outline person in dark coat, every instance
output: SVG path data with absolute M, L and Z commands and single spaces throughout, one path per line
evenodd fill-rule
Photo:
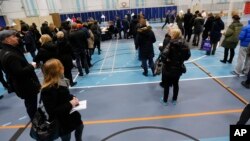
M 142 62 L 142 66 L 144 70 L 143 74 L 144 76 L 148 76 L 148 67 L 147 62 L 147 60 L 150 68 L 151 68 L 153 75 L 154 76 L 155 76 L 154 71 L 154 64 L 153 60 L 154 54 L 153 43 L 156 42 L 156 39 L 151 27 L 150 26 L 146 26 L 146 21 L 145 19 L 141 19 L 140 22 L 141 28 L 138 29 L 137 41 L 139 49 L 139 58 Z
M 183 72 L 183 67 L 184 59 L 183 61 L 180 51 L 181 53 L 181 44 L 183 44 L 183 41 L 180 29 L 176 28 L 173 29 L 171 29 L 170 32 L 171 39 L 169 43 L 170 44 L 165 47 L 165 51 L 162 54 L 161 59 L 163 63 L 162 74 L 164 78 L 162 84 L 164 88 L 164 95 L 161 99 L 161 101 L 166 107 L 168 104 L 169 89 L 173 86 L 173 95 L 172 102 L 174 105 L 176 104 L 179 91 L 179 79 Z
M 57 49 L 58 47 L 57 55 L 59 60 L 60 60 L 64 67 L 64 76 L 68 79 L 69 79 L 71 87 L 77 84 L 77 82 L 73 82 L 72 74 L 71 71 L 73 67 L 72 58 L 72 54 L 73 54 L 72 50 L 72 46 L 70 44 L 64 37 L 64 33 L 62 31 L 58 31 L 56 35 L 57 35 Z
M 191 45 L 195 46 L 199 46 L 198 45 L 200 41 L 200 34 L 202 33 L 204 24 L 204 20 L 202 16 L 201 17 L 201 13 L 198 13 L 196 19 L 195 17 L 193 25 L 194 27 L 193 32 L 194 30 L 193 44 Z
M 23 39 L 25 47 L 26 47 L 26 51 L 29 52 L 33 59 L 34 59 L 36 55 L 35 51 L 36 53 L 36 47 L 37 49 L 36 45 L 35 36 L 32 31 L 33 30 L 32 27 L 33 29 L 32 25 L 31 28 L 30 28 L 26 31 L 22 31 L 24 35 Z
M 52 42 L 52 38 L 47 34 L 43 34 L 40 39 L 41 45 L 41 46 L 38 52 L 33 61 L 37 63 L 38 64 L 40 64 L 41 61 L 43 65 L 47 60 L 54 58 L 57 58 L 57 53 L 56 55 L 57 48 L 56 44 L 55 44 Z
M 48 27 L 48 23 L 46 20 L 43 24 L 42 22 L 42 25 L 40 29 L 41 29 L 41 33 L 44 34 L 48 34 L 53 40 L 53 35 L 51 31 L 50 30 L 49 25 Z
M 165 14 L 165 22 L 163 26 L 162 25 L 162 29 L 168 24 L 170 23 L 169 20 L 171 14 L 170 10 L 167 10 Z
M 102 32 L 99 26 L 98 25 L 97 21 L 93 22 L 95 23 L 90 27 L 91 30 L 94 35 L 94 48 L 92 53 L 94 53 L 95 48 L 99 49 L 98 50 L 98 53 L 100 56 L 101 52 L 101 34 Z
M 24 55 L 21 50 L 18 49 L 19 40 L 15 35 L 15 31 L 11 30 L 5 30 L 0 32 L 0 40 L 2 43 L 2 48 L 0 56 L 1 64 L 2 67 L 8 77 L 8 79 L 10 79 L 15 92 L 16 92 L 17 96 L 24 100 L 25 106 L 28 114 L 31 120 L 32 120 L 34 116 L 37 109 L 37 94 L 39 93 L 40 87 L 40 83 L 36 74 L 34 70 L 37 66 L 35 64 L 31 65 L 26 59 Z
M 84 126 L 81 120 L 81 116 L 79 112 L 77 111 L 73 111 L 72 113 L 72 108 L 77 107 L 75 106 L 79 105 L 79 101 L 77 98 L 70 94 L 68 87 L 69 87 L 68 82 L 68 80 L 63 77 L 64 72 L 64 68 L 60 61 L 57 59 L 51 59 L 46 62 L 43 67 L 44 79 L 42 86 L 41 93 L 41 98 L 46 111 L 48 114 L 49 119 L 48 120 L 49 122 L 58 121 L 59 129 L 59 135 L 63 141 L 70 141 L 72 131 L 75 131 L 75 140 L 78 141 L 82 141 L 82 134 Z
M 189 42 L 192 34 L 192 25 L 191 20 L 193 16 L 193 15 L 190 11 L 192 10 L 188 9 L 186 14 L 184 14 L 184 27 L 185 33 L 184 38 L 185 38 L 187 42 Z
M 122 28 L 122 24 L 121 20 L 119 16 L 116 16 L 115 25 L 116 31 L 117 29 L 117 33 L 116 33 L 115 32 L 115 37 L 117 37 L 117 35 L 116 35 L 118 32 L 119 36 L 119 39 L 122 39 L 121 34 Z
M 235 48 L 237 47 L 239 40 L 239 38 L 238 37 L 243 26 L 242 22 L 241 24 L 240 21 L 240 17 L 237 15 L 236 15 L 232 17 L 233 19 L 233 21 L 229 26 L 227 30 L 224 34 L 225 37 L 221 45 L 221 46 L 225 48 L 224 52 L 224 56 L 223 60 L 219 60 L 223 63 L 227 63 L 225 62 L 232 63 L 234 56 L 235 52 Z M 228 53 L 230 49 L 230 56 L 228 60 Z
M 208 37 L 210 32 L 211 32 L 213 21 L 214 23 L 214 17 L 212 13 L 210 13 L 209 12 L 208 17 L 204 25 L 204 30 L 202 36 L 202 41 L 206 40 Z M 202 46 L 201 44 L 201 50 L 202 48 L 203 44 Z
M 134 39 L 135 50 L 136 49 L 138 49 L 138 46 L 136 42 L 136 38 L 138 26 L 137 27 L 139 20 L 138 22 L 137 15 L 134 15 L 132 20 L 130 24 L 130 35 L 132 35 Z
M 215 17 L 214 21 L 212 25 L 212 28 L 210 34 L 210 39 L 212 46 L 212 55 L 214 55 L 219 41 L 220 41 L 222 34 L 221 32 L 224 28 L 224 23 L 221 19 L 220 15 L 218 13 Z
M 72 24 L 72 29 L 69 36 L 69 41 L 72 46 L 73 53 L 75 58 L 76 58 L 76 64 L 79 72 L 79 76 L 83 76 L 82 66 L 83 68 L 84 66 L 86 74 L 90 73 L 89 72 L 89 67 L 87 61 L 87 56 L 86 51 L 88 48 L 87 42 L 87 38 L 89 38 L 89 36 L 85 33 L 89 31 L 88 30 L 82 29 L 77 29 L 77 24 Z
M 130 24 L 128 20 L 128 18 L 126 15 L 125 17 L 122 21 L 123 31 L 124 35 L 124 39 L 128 39 L 129 35 L 129 31 L 128 31 L 130 27 L 129 28 Z

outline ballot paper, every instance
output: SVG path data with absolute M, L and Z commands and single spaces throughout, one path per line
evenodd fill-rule
M 74 112 L 75 111 L 77 111 L 82 110 L 87 108 L 87 100 L 81 100 L 83 101 L 79 101 L 79 105 L 73 108 L 72 109 L 70 112 L 70 114 Z

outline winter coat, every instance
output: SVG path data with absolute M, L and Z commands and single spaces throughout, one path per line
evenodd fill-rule
M 248 22 L 248 25 L 243 27 L 241 31 L 239 36 L 240 42 L 240 46 L 243 47 L 248 47 L 250 42 L 250 19 Z
M 48 42 L 43 45 L 41 47 L 38 52 L 33 61 L 37 63 L 38 63 L 42 62 L 43 64 L 48 60 L 53 58 L 57 58 L 57 46 L 52 42 Z
M 56 118 L 59 124 L 59 132 L 60 136 L 67 134 L 68 134 L 74 130 L 79 126 L 82 124 L 80 112 L 76 111 L 70 114 L 71 109 L 72 111 L 72 106 L 69 101 L 73 99 L 73 95 L 70 94 L 69 89 L 65 86 L 53 86 L 51 87 L 47 87 L 42 89 L 41 91 L 41 95 L 42 101 L 44 105 L 45 109 L 49 116 L 49 121 L 54 121 Z
M 65 39 L 59 39 L 57 42 L 57 54 L 58 58 L 61 62 L 63 65 L 65 69 L 71 69 L 73 68 L 72 57 L 73 52 L 72 51 L 72 47 L 68 41 L 64 38 Z
M 193 14 L 191 13 L 186 13 L 184 16 L 184 28 L 187 29 L 191 29 L 192 27 L 191 18 L 192 20 Z
M 87 37 L 88 38 L 90 37 L 86 35 L 90 35 L 88 34 L 88 30 L 84 30 L 80 29 L 81 30 L 75 30 L 71 31 L 70 35 L 69 36 L 69 41 L 72 46 L 73 52 L 77 52 L 82 51 L 88 49 Z
M 142 27 L 137 30 L 138 34 L 137 35 L 137 43 L 139 47 L 139 59 L 146 59 L 153 58 L 154 56 L 154 54 L 153 43 L 157 41 L 156 40 L 153 30 L 152 32 L 152 28 L 149 26 L 145 26 L 147 27 Z
M 196 17 L 193 24 L 194 28 L 194 34 L 199 34 L 203 31 L 204 19 L 201 17 Z
M 204 30 L 202 36 L 203 39 L 207 39 L 209 31 L 210 33 L 211 31 L 214 20 L 214 17 L 212 16 L 210 17 L 208 17 L 204 25 Z
M 238 43 L 239 39 L 238 37 L 243 26 L 243 24 L 239 22 L 235 21 L 231 23 L 226 32 L 224 36 L 225 36 L 225 37 L 221 45 L 222 47 L 229 48 L 236 48 Z
M 215 19 L 212 25 L 212 28 L 210 34 L 210 41 L 213 43 L 218 43 L 216 42 L 220 41 L 220 39 L 222 35 L 221 30 L 225 29 L 224 28 L 224 22 L 219 18 L 220 19 Z
M 24 55 L 21 50 L 17 47 L 14 47 L 10 45 L 4 44 L 2 44 L 3 49 L 2 49 L 0 57 L 1 57 L 1 65 L 3 68 L 11 83 L 11 85 L 19 98 L 26 99 L 31 97 L 34 95 L 38 94 L 40 89 L 40 83 L 32 65 L 27 61 Z M 4 55 L 5 52 L 9 52 L 8 54 Z

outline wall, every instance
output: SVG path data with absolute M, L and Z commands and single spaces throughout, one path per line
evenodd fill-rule
M 7 0 L 2 3 L 1 7 L 2 15 L 6 15 L 8 19 L 7 23 L 12 23 L 13 19 L 23 18 L 31 16 L 45 16 L 50 14 L 48 13 L 77 13 L 91 11 L 115 10 L 116 10 L 121 8 L 119 4 L 120 0 Z M 213 10 L 218 11 L 219 9 L 228 10 L 228 4 L 217 4 L 226 1 L 230 1 L 230 0 L 128 0 L 130 8 L 138 8 L 155 7 L 164 6 L 173 2 L 178 6 L 178 10 L 182 10 L 186 11 L 187 8 L 191 8 L 194 5 L 199 4 L 200 8 L 208 11 Z M 234 4 L 235 9 L 240 9 L 243 11 L 243 4 Z M 246 0 L 233 0 L 234 3 L 238 2 L 242 2 Z M 213 1 L 214 4 L 211 4 Z

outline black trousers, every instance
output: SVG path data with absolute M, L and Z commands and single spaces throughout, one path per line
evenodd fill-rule
M 230 50 L 230 55 L 228 62 L 232 63 L 235 53 L 235 49 L 234 48 L 230 48 L 230 49 L 229 48 L 225 48 L 224 53 L 224 57 L 223 61 L 227 61 L 228 55 L 229 50 Z
M 26 108 L 26 110 L 31 120 L 32 120 L 37 110 L 37 94 L 33 94 L 33 95 L 29 97 L 24 99 L 24 103 Z
M 166 102 L 168 101 L 169 91 L 171 86 L 173 85 L 173 96 L 172 100 L 175 101 L 177 100 L 179 89 L 179 80 L 180 76 L 175 76 L 177 77 L 167 78 L 166 79 L 164 83 L 163 81 L 164 85 L 164 94 L 163 101 Z M 171 79 L 171 82 L 170 83 L 166 81 L 170 81 L 168 80 Z
M 238 120 L 237 125 L 245 125 L 249 119 L 250 117 L 250 104 L 248 104 L 244 109 L 242 113 L 241 114 L 239 121 Z

